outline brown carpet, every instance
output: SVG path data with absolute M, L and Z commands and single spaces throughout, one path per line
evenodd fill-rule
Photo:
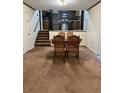
M 101 89 L 101 79 L 100 72 L 101 66 L 99 58 L 98 60 L 95 54 L 93 53 L 88 49 L 84 47 L 80 47 L 80 64 L 78 64 L 78 61 L 74 58 L 70 58 L 69 64 L 66 58 L 66 63 L 63 62 L 63 59 L 59 58 L 56 59 L 56 63 L 53 63 L 53 47 L 41 47 L 39 48 L 35 48 L 30 51 L 24 55 L 24 93 L 100 93 Z

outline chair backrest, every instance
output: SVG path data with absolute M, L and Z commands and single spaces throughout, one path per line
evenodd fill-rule
M 67 37 L 73 36 L 73 32 L 68 32 L 67 35 Z
M 58 35 L 65 37 L 65 33 L 63 32 L 59 32 Z
M 64 37 L 60 35 L 56 35 L 58 36 L 54 36 L 54 52 L 57 53 L 59 52 L 60 54 L 60 52 L 63 53 L 64 53 L 65 43 Z
M 69 47 L 78 48 L 79 48 L 80 38 L 79 36 L 74 35 L 69 37 L 68 38 L 68 43 L 67 44 L 71 46 Z

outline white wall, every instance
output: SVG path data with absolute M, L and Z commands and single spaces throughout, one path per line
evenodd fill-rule
M 83 31 L 87 31 L 88 21 L 88 13 L 85 9 L 84 11 L 84 20 L 83 27 Z
M 38 20 L 39 16 L 39 14 L 38 10 L 36 11 L 35 11 L 23 4 L 23 54 L 24 54 L 28 51 L 34 47 L 35 40 L 37 36 L 37 34 L 39 30 L 39 22 L 35 32 L 33 31 L 35 30 L 33 30 L 37 20 Z
M 89 21 L 88 19 L 88 24 L 87 39 L 87 47 L 89 48 L 96 53 L 101 53 L 101 3 L 99 4 L 88 11 Z
M 72 30 L 74 31 L 70 31 L 73 32 L 74 35 L 80 36 L 80 37 L 82 40 L 80 44 L 80 46 L 85 45 L 86 45 L 86 32 L 80 31 L 76 31 Z M 50 40 L 54 38 L 52 37 L 58 35 L 58 33 L 61 31 L 50 31 L 49 34 L 49 38 Z M 65 38 L 67 38 L 67 33 L 69 32 L 65 31 Z

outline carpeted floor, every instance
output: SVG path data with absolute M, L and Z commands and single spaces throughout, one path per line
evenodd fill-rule
M 60 58 L 56 59 L 56 63 L 53 63 L 53 47 L 41 47 L 39 48 L 35 48 L 30 51 L 24 55 L 24 78 L 24 93 L 100 93 L 101 89 L 101 76 L 100 72 L 101 66 L 100 61 L 96 56 L 95 54 L 85 47 L 80 47 L 80 64 L 78 64 L 76 59 L 71 57 L 69 63 L 66 58 L 66 63 L 63 62 L 63 59 Z

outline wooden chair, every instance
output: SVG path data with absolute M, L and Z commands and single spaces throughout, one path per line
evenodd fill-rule
M 75 56 L 78 60 L 78 64 L 79 62 L 79 48 L 80 38 L 77 36 L 74 35 L 69 37 L 68 38 L 66 50 L 67 50 L 67 57 L 69 62 L 69 59 L 70 55 L 75 55 Z
M 65 55 L 66 57 L 65 50 L 65 41 L 63 36 L 59 35 L 55 36 L 54 37 L 54 62 L 55 64 L 55 59 L 56 57 L 60 57 L 63 58 L 63 59 L 65 63 Z
M 73 36 L 73 32 L 68 32 L 67 35 L 67 37 Z
M 63 32 L 59 32 L 58 35 L 65 37 L 65 33 Z

